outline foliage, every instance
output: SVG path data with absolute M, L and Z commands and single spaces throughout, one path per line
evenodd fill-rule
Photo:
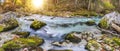
M 108 10 L 116 8 L 108 1 L 104 1 L 106 2 L 103 2 L 105 9 L 109 9 Z

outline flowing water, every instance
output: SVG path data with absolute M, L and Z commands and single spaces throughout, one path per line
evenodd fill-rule
M 87 26 L 84 22 L 91 20 L 95 20 L 95 21 L 97 25 L 100 20 L 100 18 L 98 17 L 84 18 L 86 17 L 76 17 L 68 18 L 58 17 L 46 16 L 36 15 L 33 15 L 29 16 L 18 18 L 17 19 L 20 25 L 17 29 L 18 30 L 24 31 L 28 31 L 31 32 L 31 36 L 38 35 L 36 36 L 42 37 L 45 41 L 45 42 L 41 47 L 45 49 L 45 50 L 52 49 L 72 49 L 74 51 L 88 51 L 84 49 L 85 47 L 86 42 L 83 40 L 78 44 L 68 43 L 70 44 L 65 44 L 65 46 L 59 47 L 54 46 L 50 43 L 57 41 L 60 42 L 58 41 L 63 41 L 64 39 L 63 40 L 63 35 L 64 35 L 71 32 L 86 32 L 84 31 L 89 32 L 95 32 L 99 33 L 100 32 L 95 25 L 93 26 Z M 33 21 L 33 19 L 36 20 L 45 22 L 47 25 L 40 29 L 36 31 L 31 29 L 30 26 Z

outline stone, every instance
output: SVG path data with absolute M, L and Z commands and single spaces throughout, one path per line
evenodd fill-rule
M 35 21 L 31 24 L 30 28 L 35 29 L 33 30 L 37 30 L 41 28 L 47 24 L 41 21 L 33 20 Z
M 70 42 L 77 43 L 81 42 L 81 38 L 78 37 L 73 34 L 75 33 L 71 33 L 65 36 L 65 40 L 69 40 Z

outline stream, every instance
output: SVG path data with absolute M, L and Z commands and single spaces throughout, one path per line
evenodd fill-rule
M 57 47 L 52 45 L 51 43 L 54 42 L 59 42 L 64 40 L 63 37 L 63 35 L 73 32 L 95 32 L 100 33 L 100 32 L 95 25 L 93 26 L 88 26 L 83 22 L 86 22 L 90 20 L 94 20 L 96 23 L 97 24 L 99 23 L 100 19 L 100 17 L 93 17 L 89 18 L 83 17 L 78 17 L 66 18 L 60 17 L 44 16 L 38 15 L 34 14 L 34 15 L 24 17 L 18 18 L 17 19 L 20 25 L 17 29 L 18 30 L 24 31 L 28 31 L 31 32 L 30 36 L 36 36 L 36 35 L 43 38 L 45 41 L 45 42 L 41 47 L 46 50 L 51 49 L 58 49 L 56 50 L 63 49 L 61 50 L 66 49 L 72 49 L 74 51 L 87 51 L 85 48 L 85 44 L 87 43 L 83 40 L 78 44 L 69 43 L 71 44 L 65 44 L 65 46 L 61 47 Z M 47 25 L 40 29 L 36 31 L 30 28 L 30 26 L 34 19 L 35 20 L 36 20 L 45 22 Z

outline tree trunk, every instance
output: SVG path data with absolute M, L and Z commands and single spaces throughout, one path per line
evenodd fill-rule
M 90 10 L 91 6 L 91 0 L 88 0 L 88 10 Z
M 120 27 L 117 25 L 113 23 L 111 24 L 112 28 L 113 28 L 118 32 L 120 33 Z

